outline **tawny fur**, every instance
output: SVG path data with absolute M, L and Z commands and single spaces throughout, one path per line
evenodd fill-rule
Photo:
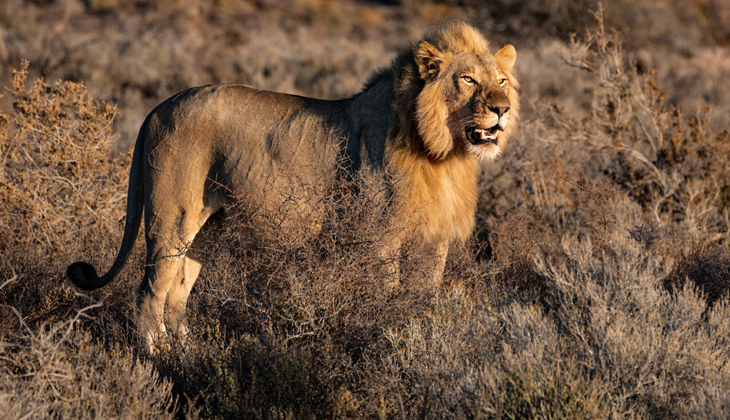
M 243 85 L 216 85 L 190 89 L 168 99 L 149 114 L 139 133 L 131 166 L 125 232 L 118 256 L 109 271 L 100 277 L 92 265 L 81 262 L 70 265 L 66 274 L 79 287 L 90 290 L 105 286 L 119 273 L 130 254 L 144 214 L 147 261 L 144 279 L 136 294 L 140 312 L 138 328 L 150 351 L 155 351 L 155 343 L 166 335 L 168 327 L 183 339 L 187 333 L 185 311 L 188 296 L 202 265 L 201 258 L 187 251 L 207 219 L 231 205 L 233 199 L 226 191 L 235 191 L 261 218 L 280 217 L 282 229 L 308 222 L 316 232 L 320 220 L 317 215 L 324 188 L 341 175 L 341 170 L 362 171 L 388 181 L 395 210 L 394 225 L 404 228 L 384 254 L 397 252 L 402 242 L 409 237 L 433 253 L 432 285 L 439 284 L 450 243 L 466 240 L 473 230 L 480 162 L 492 160 L 502 152 L 519 116 L 518 84 L 513 73 L 514 47 L 506 46 L 492 56 L 487 40 L 475 29 L 461 21 L 447 23 L 401 52 L 390 66 L 374 74 L 360 94 L 338 101 L 325 101 L 263 91 Z M 397 265 L 391 274 L 397 277 Z

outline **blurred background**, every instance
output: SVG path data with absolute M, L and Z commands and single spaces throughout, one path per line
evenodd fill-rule
M 559 53 L 572 34 L 580 34 L 594 23 L 590 11 L 599 8 L 596 0 L 417 0 L 344 1 L 318 0 L 4 0 L 0 3 L 0 79 L 8 86 L 12 69 L 19 68 L 21 59 L 30 60 L 30 77 L 41 76 L 50 84 L 59 79 L 83 82 L 93 98 L 116 105 L 122 113 L 113 127 L 120 136 L 120 151 L 129 148 L 143 119 L 154 106 L 175 93 L 189 87 L 213 83 L 243 83 L 266 89 L 321 98 L 339 98 L 356 93 L 370 73 L 389 62 L 398 48 L 414 40 L 438 22 L 451 17 L 462 18 L 485 32 L 495 50 L 505 43 L 512 43 L 518 50 L 517 71 L 523 85 L 522 94 L 525 117 L 529 119 L 536 103 L 556 103 L 573 114 L 588 110 L 594 90 L 581 71 L 562 64 Z M 730 85 L 724 82 L 730 75 L 730 2 L 723 0 L 604 0 L 606 30 L 620 32 L 625 51 L 640 74 L 657 69 L 659 86 L 668 93 L 668 101 L 691 115 L 704 102 L 713 107 L 710 116 L 713 127 L 722 127 L 728 122 Z M 0 104 L 0 110 L 8 111 L 12 105 L 7 96 Z

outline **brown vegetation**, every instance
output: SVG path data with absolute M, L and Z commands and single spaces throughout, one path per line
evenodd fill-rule
M 117 233 L 124 208 L 127 170 L 130 161 L 128 157 L 115 158 L 110 155 L 116 136 L 111 133 L 111 126 L 118 113 L 116 108 L 105 103 L 98 103 L 89 98 L 83 85 L 71 82 L 59 82 L 53 87 L 38 78 L 31 86 L 26 86 L 28 62 L 24 61 L 21 69 L 13 73 L 12 90 L 14 112 L 12 118 L 0 114 L 0 134 L 5 139 L 0 146 L 3 171 L 0 175 L 0 216 L 5 222 L 0 233 L 12 247 L 16 246 L 53 256 L 76 238 L 94 235 L 104 238 Z
M 653 61 L 625 53 L 622 40 L 631 51 L 680 42 L 653 27 L 633 27 L 623 38 L 604 29 L 602 11 L 574 19 L 592 29 L 574 39 L 556 28 L 576 12 L 563 3 L 540 21 L 540 2 L 496 1 L 515 14 L 504 30 L 512 36 L 528 36 L 522 26 L 538 21 L 536 45 L 561 45 L 563 65 L 540 57 L 538 50 L 516 49 L 524 99 L 554 89 L 540 100 L 523 102 L 524 120 L 501 160 L 484 167 L 476 235 L 450 255 L 442 289 L 425 289 L 413 272 L 420 266 L 408 249 L 400 256 L 404 282 L 403 290 L 384 292 L 378 250 L 390 234 L 372 202 L 379 186 L 358 179 L 339 187 L 324 204 L 328 222 L 321 235 L 294 238 L 283 233 L 264 240 L 252 233 L 244 212 L 198 246 L 209 259 L 188 303 L 193 343 L 187 352 L 176 348 L 154 360 L 140 360 L 131 296 L 144 270 L 141 249 L 111 288 L 83 296 L 63 281 L 66 263 L 82 258 L 109 267 L 120 239 L 128 154 L 113 155 L 115 109 L 90 99 L 82 84 L 27 82 L 27 71 L 21 66 L 5 99 L 17 105 L 0 117 L 0 412 L 10 417 L 202 418 L 729 418 L 730 405 L 728 274 L 729 190 L 728 135 L 709 108 L 691 108 L 691 87 L 659 65 L 656 73 L 644 67 Z M 326 88 L 334 80 L 362 79 L 382 47 L 368 48 L 359 59 L 332 46 L 338 43 L 366 45 L 399 25 L 392 15 L 417 16 L 409 2 L 394 8 L 312 1 L 294 3 L 290 16 L 262 3 L 211 2 L 198 8 L 205 17 L 184 17 L 215 37 L 223 26 L 207 29 L 206 18 L 225 20 L 225 11 L 248 5 L 265 17 L 256 24 L 274 28 L 266 19 L 283 16 L 272 37 L 295 28 L 309 6 L 313 11 L 301 35 L 323 39 L 300 51 L 301 58 L 328 56 L 319 72 L 299 62 L 288 72 L 286 53 L 278 50 L 268 59 L 250 43 L 225 59 L 270 67 L 253 72 L 265 89 L 284 82 L 338 96 L 358 88 Z M 659 1 L 654 13 L 669 13 L 697 44 L 698 53 L 728 43 L 722 2 L 689 1 L 689 10 L 702 10 L 702 26 Z M 97 73 L 74 73 L 89 61 L 74 61 L 99 40 L 67 50 L 66 61 L 46 54 L 46 62 L 108 90 L 122 89 Z M 146 2 L 87 2 L 87 23 L 112 10 L 134 22 Z M 0 21 L 31 22 L 49 5 L 3 4 Z M 478 1 L 429 2 L 432 13 L 472 11 L 483 18 L 494 10 Z M 177 66 L 179 76 L 135 74 L 141 86 L 157 80 L 191 85 L 198 68 Z M 645 18 L 631 12 L 646 6 L 615 0 L 604 13 L 610 22 Z M 0 54 L 38 53 L 6 37 Z M 722 90 L 709 88 L 715 110 L 728 106 Z M 162 49 L 153 35 L 147 35 L 151 51 L 174 55 L 177 47 Z M 325 36 L 343 29 L 364 35 L 335 41 Z M 265 39 L 260 25 L 234 35 Z M 529 67 L 542 60 L 544 75 Z M 484 26 L 498 32 L 495 21 L 485 20 Z M 361 66 L 339 79 L 338 71 Z M 190 11 L 179 4 L 172 15 Z M 171 33 L 157 27 L 163 41 Z M 650 44 L 640 46 L 641 30 Z M 235 68 L 221 61 L 219 70 Z M 201 52 L 193 47 L 181 55 Z

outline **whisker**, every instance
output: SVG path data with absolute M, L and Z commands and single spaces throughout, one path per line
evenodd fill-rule
M 463 119 L 459 122 L 458 126 L 459 130 L 465 130 L 467 127 L 472 126 L 476 126 L 476 124 L 471 116 L 467 118 Z

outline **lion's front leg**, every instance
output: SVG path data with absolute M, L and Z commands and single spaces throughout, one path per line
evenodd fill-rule
M 378 255 L 380 266 L 380 273 L 383 279 L 383 285 L 386 292 L 390 294 L 396 292 L 401 287 L 400 274 L 400 265 L 399 263 L 402 240 L 398 235 L 390 240 L 379 250 Z
M 433 268 L 430 276 L 429 287 L 433 290 L 441 286 L 443 279 L 443 275 L 447 259 L 449 247 L 449 243 L 445 241 L 436 245 L 431 263 Z

